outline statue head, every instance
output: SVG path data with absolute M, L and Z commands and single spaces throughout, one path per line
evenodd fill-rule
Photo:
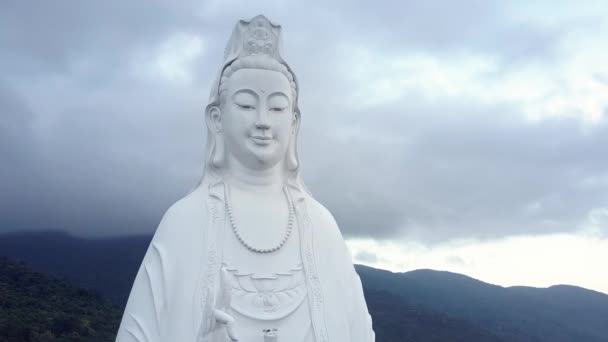
M 209 103 L 206 109 L 206 120 L 208 131 L 206 171 L 220 173 L 225 166 L 228 157 L 235 159 L 249 169 L 263 169 L 273 167 L 281 163 L 288 176 L 297 178 L 299 165 L 296 147 L 300 118 L 297 81 L 293 72 L 284 60 L 281 51 L 281 27 L 273 24 L 261 14 L 250 21 L 238 21 L 226 49 L 222 67 L 211 91 Z

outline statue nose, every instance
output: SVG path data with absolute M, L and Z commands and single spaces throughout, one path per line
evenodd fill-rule
M 259 121 L 255 123 L 255 127 L 259 129 L 265 130 L 270 128 L 270 124 L 267 122 L 263 122 Z
M 259 129 L 265 130 L 270 128 L 270 124 L 268 114 L 266 109 L 265 108 L 261 108 L 258 113 L 257 118 L 255 123 L 255 127 Z

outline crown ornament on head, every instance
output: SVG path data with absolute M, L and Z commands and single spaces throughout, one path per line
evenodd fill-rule
M 271 24 L 269 20 L 263 16 L 259 15 L 251 20 L 248 26 L 248 30 L 245 34 L 246 38 L 244 39 L 243 46 L 244 53 L 248 55 L 266 55 L 273 56 L 273 52 L 277 46 L 277 38 L 273 33 L 271 29 Z
M 224 62 L 227 64 L 240 57 L 251 55 L 266 55 L 282 63 L 286 62 L 282 59 L 281 26 L 273 24 L 269 19 L 262 15 L 258 15 L 249 21 L 241 20 L 236 24 L 226 48 L 224 55 Z
M 297 79 L 294 72 L 283 58 L 281 33 L 282 29 L 280 25 L 273 24 L 269 19 L 262 15 L 257 15 L 249 21 L 241 20 L 237 22 L 224 52 L 224 61 L 211 90 L 209 104 L 215 104 L 219 103 L 219 88 L 222 75 L 224 70 L 232 63 L 239 58 L 249 56 L 266 56 L 273 59 L 286 66 L 292 76 L 297 89 L 299 89 Z M 296 111 L 299 112 L 297 104 L 297 95 L 296 93 L 295 106 Z

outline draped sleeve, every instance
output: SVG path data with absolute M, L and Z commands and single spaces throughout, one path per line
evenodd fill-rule
M 158 238 L 164 230 L 168 230 L 172 220 L 172 211 L 170 208 L 161 221 L 154 237 L 146 253 L 136 276 L 121 322 L 117 337 L 116 342 L 161 342 L 161 327 L 167 313 L 167 290 L 168 272 L 167 265 L 169 261 L 164 247 Z
M 350 298 L 352 298 L 351 306 L 349 309 L 349 323 L 351 339 L 353 341 L 366 342 L 371 342 L 375 341 L 375 334 L 372 327 L 372 320 L 367 308 L 366 302 L 364 296 L 360 278 L 353 267 L 353 271 L 350 275 L 351 279 L 349 281 L 352 286 L 349 287 L 350 293 Z
M 319 247 L 315 249 L 320 270 L 325 279 L 322 279 L 325 292 L 327 305 L 325 309 L 332 320 L 339 320 L 338 316 L 342 316 L 346 332 L 330 334 L 334 337 L 341 340 L 347 335 L 350 342 L 375 342 L 375 335 L 372 325 L 372 320 L 367 307 L 360 278 L 353 265 L 352 258 L 338 226 L 332 214 L 323 206 L 315 201 L 316 213 L 312 215 L 317 217 L 315 227 L 316 242 Z
M 199 191 L 195 191 L 173 204 L 162 218 L 136 275 L 117 335 L 116 342 L 157 342 L 180 341 L 196 341 L 202 322 L 209 322 L 212 303 L 202 303 L 202 289 L 209 286 L 203 275 L 207 273 L 208 258 L 207 239 L 205 233 L 208 229 L 204 199 L 205 195 Z

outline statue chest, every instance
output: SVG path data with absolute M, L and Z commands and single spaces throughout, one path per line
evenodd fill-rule
M 250 336 L 253 341 L 258 340 L 253 336 L 260 336 L 261 331 L 265 329 L 277 329 L 281 340 L 300 341 L 306 342 L 314 340 L 307 296 L 306 278 L 300 254 L 300 242 L 297 226 L 289 238 L 280 249 L 271 253 L 257 253 L 245 248 L 241 242 L 228 225 L 225 232 L 223 245 L 224 249 L 222 267 L 228 271 L 232 288 L 231 307 L 239 332 L 245 336 Z
M 294 229 L 285 243 L 278 250 L 268 253 L 258 253 L 246 247 L 232 229 L 228 223 L 225 228 L 222 265 L 228 272 L 230 276 L 232 291 L 231 305 L 234 310 L 248 317 L 263 320 L 273 320 L 285 318 L 292 313 L 304 302 L 307 292 L 305 275 L 300 253 L 298 228 Z

